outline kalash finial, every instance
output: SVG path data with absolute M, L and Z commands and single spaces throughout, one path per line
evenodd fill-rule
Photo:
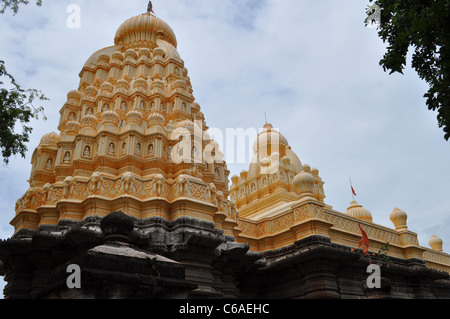
M 155 14 L 152 8 L 153 8 L 152 1 L 149 1 L 147 9 L 147 13 L 151 13 Z

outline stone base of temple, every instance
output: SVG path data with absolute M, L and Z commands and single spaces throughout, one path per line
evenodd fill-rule
M 346 299 L 350 298 L 369 299 L 379 298 L 422 299 L 450 298 L 450 277 L 448 273 L 425 267 L 425 261 L 416 258 L 404 259 L 375 255 L 366 256 L 358 250 L 331 242 L 329 238 L 322 236 L 312 236 L 280 249 L 264 252 L 251 252 L 248 245 L 235 242 L 215 228 L 214 224 L 190 218 L 181 218 L 172 222 L 154 219 L 139 223 L 134 219 L 122 213 L 114 213 L 100 221 L 92 221 L 89 226 L 68 227 L 58 232 L 35 231 L 18 233 L 12 238 L 0 243 L 1 272 L 8 283 L 4 291 L 5 299 L 292 299 Z M 368 286 L 369 274 L 366 270 L 370 264 L 380 266 L 380 287 L 372 288 Z M 69 287 L 71 273 L 68 268 L 71 264 L 80 268 L 80 282 L 78 287 Z M 146 231 L 141 232 L 139 226 Z
M 379 255 L 367 256 L 360 251 L 353 251 L 348 247 L 332 243 L 329 238 L 318 236 L 312 236 L 297 242 L 293 245 L 264 253 L 262 257 L 263 263 L 252 271 L 240 277 L 241 298 L 277 299 L 419 299 L 450 298 L 450 278 L 448 273 L 427 268 L 424 261 L 419 259 L 411 259 L 385 258 Z M 368 287 L 368 280 L 372 272 L 368 272 L 369 265 L 375 265 L 379 266 L 381 278 L 379 287 L 373 288 Z

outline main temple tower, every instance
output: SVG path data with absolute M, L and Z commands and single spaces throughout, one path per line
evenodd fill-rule
M 43 137 L 32 157 L 32 170 L 29 190 L 16 204 L 16 216 L 12 222 L 17 237 L 27 236 L 29 230 L 57 231 L 76 223 L 95 225 L 103 217 L 114 211 L 121 211 L 140 220 L 143 225 L 148 218 L 160 217 L 170 222 L 184 215 L 215 223 L 228 236 L 236 236 L 236 209 L 228 200 L 228 171 L 216 143 L 209 138 L 204 116 L 199 105 L 195 100 L 187 69 L 177 50 L 177 41 L 174 33 L 167 23 L 150 13 L 146 13 L 128 19 L 118 28 L 113 46 L 99 50 L 90 57 L 81 70 L 79 88 L 67 94 L 67 101 L 60 111 L 59 133 L 51 133 Z
M 113 45 L 94 52 L 81 69 L 79 88 L 67 93 L 67 101 L 61 109 L 58 133 L 53 132 L 44 136 L 33 154 L 29 190 L 16 202 L 16 215 L 11 222 L 15 229 L 14 237 L 6 243 L 0 251 L 6 259 L 17 251 L 16 245 L 29 244 L 15 260 L 24 265 L 23 272 L 17 273 L 17 263 L 12 266 L 16 270 L 6 271 L 5 279 L 9 282 L 5 290 L 7 298 L 21 298 L 41 295 L 56 267 L 76 257 L 81 248 L 92 248 L 104 242 L 105 228 L 118 232 L 123 239 L 149 251 L 177 259 L 167 264 L 170 273 L 175 272 L 177 290 L 192 284 L 190 295 L 201 296 L 235 296 L 235 286 L 224 291 L 211 269 L 212 260 L 231 245 L 244 253 L 249 249 L 246 245 L 233 243 L 239 233 L 236 208 L 229 200 L 228 171 L 217 143 L 210 138 L 204 115 L 195 99 L 188 72 L 177 50 L 176 36 L 168 23 L 148 12 L 126 20 L 117 30 Z M 112 215 L 113 227 L 101 225 L 102 221 L 114 212 L 122 212 L 133 224 L 126 235 L 122 229 L 124 216 Z M 39 261 L 45 260 L 45 266 L 35 264 L 29 255 L 39 255 Z M 17 282 L 17 277 L 30 279 L 22 288 Z M 154 295 L 153 285 L 147 285 L 141 290 Z M 159 256 L 154 259 L 164 264 L 167 258 Z M 84 292 L 83 296 L 99 296 L 94 292 Z M 184 263 L 182 273 L 178 268 L 178 262 Z M 121 294 L 122 299 L 131 296 Z

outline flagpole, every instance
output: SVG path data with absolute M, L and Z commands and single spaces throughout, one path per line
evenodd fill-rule
M 351 177 L 349 177 L 350 184 L 352 192 L 353 201 L 355 201 L 355 197 L 353 196 L 355 196 L 353 191 L 352 180 L 351 182 Z

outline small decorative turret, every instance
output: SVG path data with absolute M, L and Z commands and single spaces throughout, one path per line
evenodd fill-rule
M 390 214 L 390 218 L 394 225 L 397 231 L 403 231 L 407 230 L 407 214 L 403 211 L 398 208 L 395 208 L 393 212 Z
M 312 196 L 314 191 L 315 179 L 313 175 L 311 174 L 311 170 L 309 165 L 305 164 L 304 166 L 303 164 L 303 171 L 296 175 L 293 180 L 293 184 L 298 195 L 308 195 Z
M 61 140 L 61 136 L 58 134 L 54 132 L 53 132 L 43 136 L 40 141 L 40 145 L 45 146 L 57 146 L 58 142 Z
M 241 170 L 240 177 L 242 181 L 245 181 L 247 179 L 248 175 L 248 171 L 244 170 L 242 172 Z
M 233 186 L 231 187 L 237 187 L 237 186 L 239 182 L 239 176 L 235 175 L 234 174 L 231 178 L 231 179 Z
M 361 205 L 359 205 L 356 201 L 352 201 L 350 205 L 351 205 L 347 210 L 346 214 L 352 217 L 369 222 L 372 222 L 372 215 L 369 210 L 368 210 Z

